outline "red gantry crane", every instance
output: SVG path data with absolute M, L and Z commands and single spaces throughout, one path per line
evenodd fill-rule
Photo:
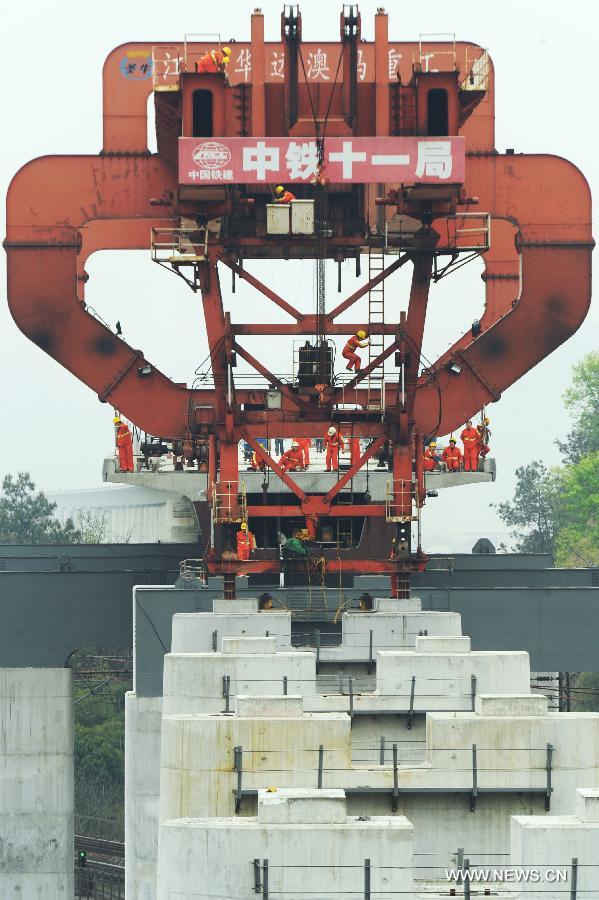
M 376 12 L 374 41 L 363 40 L 357 5 L 342 7 L 340 41 L 303 43 L 299 7 L 284 6 L 280 42 L 265 42 L 263 13 L 251 14 L 251 42 L 234 42 L 226 73 L 199 73 L 196 61 L 217 43 L 195 35 L 175 45 L 125 44 L 110 53 L 103 69 L 104 139 L 99 155 L 42 157 L 23 166 L 9 189 L 7 221 L 8 299 L 15 322 L 28 337 L 144 431 L 206 455 L 213 529 L 204 560 L 209 573 L 226 575 L 226 594 L 233 596 L 235 574 L 279 572 L 278 535 L 286 520 L 320 529 L 345 521 L 350 537 L 344 546 L 321 550 L 329 573 L 388 573 L 394 597 L 406 596 L 410 573 L 427 564 L 420 543 L 413 553 L 410 532 L 425 498 L 422 452 L 425 438 L 457 429 L 574 333 L 587 314 L 591 281 L 591 205 L 587 182 L 574 165 L 559 157 L 496 152 L 494 137 L 494 71 L 486 49 L 434 35 L 415 43 L 389 41 L 386 11 Z M 85 306 L 86 260 L 95 250 L 150 248 L 154 260 L 175 270 L 201 298 L 214 384 L 193 389 L 170 381 L 143 353 L 109 331 Z M 475 256 L 483 256 L 486 306 L 478 328 L 465 334 L 433 364 L 421 365 L 421 351 L 430 284 Z M 371 438 L 371 444 L 341 473 L 285 473 L 257 439 L 266 437 L 321 437 L 332 423 L 348 438 Z M 253 259 L 316 259 L 315 309 L 299 309 L 250 272 Z M 223 269 L 244 280 L 288 315 L 287 324 L 234 322 L 224 307 L 219 283 Z M 292 378 L 280 377 L 243 345 L 248 334 L 302 342 Z M 325 306 L 324 260 L 349 261 L 359 270 L 367 258 L 369 280 L 332 309 Z M 366 366 L 344 380 L 334 374 L 331 338 L 366 328 L 372 337 Z M 239 471 L 238 443 L 244 439 L 285 491 L 245 490 Z M 267 543 L 245 561 L 234 559 L 234 535 L 242 520 L 261 524 Z M 357 480 L 361 468 L 385 447 L 390 458 L 384 497 Z M 400 312 L 399 296 L 383 292 L 387 278 L 408 263 L 413 271 L 407 313 Z M 240 357 L 262 378 L 263 390 L 247 390 L 235 381 L 235 366 Z M 158 153 L 147 150 L 147 99 L 154 93 Z M 361 297 L 368 297 L 369 322 L 339 322 Z M 298 200 L 286 206 L 273 203 L 272 186 L 287 185 Z

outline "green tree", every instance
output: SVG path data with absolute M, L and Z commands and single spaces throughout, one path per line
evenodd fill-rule
M 512 536 L 515 541 L 514 550 L 521 553 L 554 553 L 560 513 L 559 494 L 560 474 L 556 471 L 547 469 L 540 461 L 536 460 L 516 470 L 516 488 L 512 502 L 507 501 L 497 505 L 498 516 L 512 529 Z
M 9 544 L 64 544 L 80 542 L 81 536 L 70 517 L 62 526 L 54 514 L 57 504 L 49 502 L 42 492 L 35 493 L 35 485 L 29 474 L 20 472 L 15 478 L 11 475 L 7 475 L 2 482 L 2 494 L 0 498 L 0 543 Z
M 592 351 L 572 368 L 572 383 L 562 397 L 573 421 L 573 426 L 565 440 L 556 442 L 564 457 L 565 462 L 569 464 L 578 464 L 583 457 L 599 451 L 599 351 Z
M 562 523 L 555 540 L 557 566 L 599 566 L 599 451 L 585 456 L 576 465 L 568 466 L 561 475 L 558 501 L 560 509 L 559 518 Z

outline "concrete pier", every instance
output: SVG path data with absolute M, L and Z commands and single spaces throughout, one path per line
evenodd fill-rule
M 28 668 L 0 668 L 0 897 L 4 900 L 73 900 L 73 702 L 71 669 Z

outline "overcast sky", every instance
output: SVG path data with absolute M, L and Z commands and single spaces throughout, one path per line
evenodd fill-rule
M 95 154 L 101 147 L 101 67 L 113 47 L 131 40 L 165 43 L 182 39 L 184 33 L 217 32 L 229 39 L 233 21 L 237 40 L 248 40 L 252 2 L 166 4 L 153 0 L 85 6 L 68 0 L 49 4 L 36 0 L 25 5 L 9 4 L 3 10 L 3 145 L 1 175 L 4 192 L 18 167 L 40 154 Z M 489 48 L 496 70 L 496 130 L 498 151 L 560 154 L 578 165 L 594 189 L 599 175 L 599 119 L 596 100 L 597 58 L 593 42 L 599 22 L 598 5 L 590 0 L 572 0 L 567 4 L 537 0 L 469 4 L 430 0 L 425 4 L 389 3 L 391 40 L 417 40 L 421 33 L 451 33 Z M 5 303 L 5 255 L 0 256 L 3 301 L 0 305 L 0 367 L 4 437 L 0 454 L 0 475 L 28 469 L 39 487 L 49 491 L 100 487 L 102 459 L 113 451 L 111 408 L 30 342 L 16 329 Z M 500 402 L 489 408 L 498 476 L 496 484 L 447 490 L 426 505 L 423 544 L 431 551 L 469 550 L 477 535 L 506 540 L 505 529 L 489 505 L 512 495 L 515 469 L 537 457 L 552 465 L 560 462 L 554 441 L 569 429 L 561 398 L 573 363 L 599 344 L 599 318 L 596 300 L 585 323 L 575 336 L 504 394 Z M 207 352 L 198 298 L 173 276 L 151 263 L 148 252 L 102 253 L 89 258 L 86 299 L 111 326 L 120 318 L 126 339 L 177 381 L 190 381 Z M 432 289 L 424 351 L 433 361 L 482 311 L 481 265 L 476 262 Z M 252 269 L 294 303 L 312 310 L 312 264 L 253 263 Z M 301 3 L 304 41 L 337 39 L 341 3 L 305 0 Z M 242 287 L 234 297 L 224 294 L 234 320 L 249 321 L 268 307 L 256 304 L 256 294 Z M 263 1 L 267 39 L 278 39 L 282 2 Z M 372 40 L 375 2 L 361 2 L 363 36 Z M 276 360 L 279 371 L 290 371 L 290 357 L 278 346 Z M 392 284 L 407 297 L 408 276 L 401 273 Z M 344 271 L 344 294 L 356 288 L 351 268 Z M 338 303 L 334 276 L 331 272 L 329 302 Z

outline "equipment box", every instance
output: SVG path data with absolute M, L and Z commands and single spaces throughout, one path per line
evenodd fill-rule
M 266 208 L 267 220 L 267 234 L 272 235 L 288 235 L 290 232 L 290 223 L 291 217 L 290 204 L 267 204 Z
M 291 230 L 292 234 L 305 235 L 310 235 L 314 234 L 314 200 L 294 200 L 290 202 L 291 210 Z

